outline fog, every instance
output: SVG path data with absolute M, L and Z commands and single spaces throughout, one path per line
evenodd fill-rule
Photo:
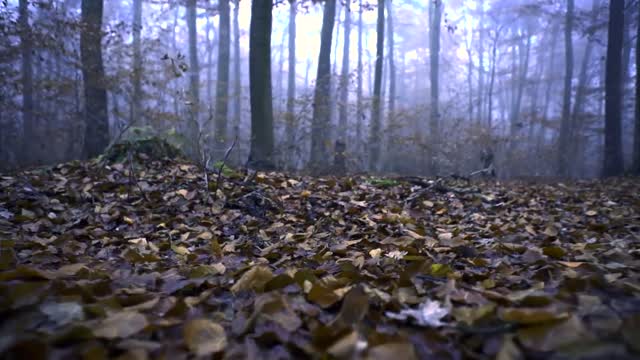
M 638 2 L 631 0 L 506 1 L 413 1 L 278 1 L 273 4 L 270 37 L 266 24 L 268 4 L 261 1 L 157 0 L 142 1 L 14 0 L 0 5 L 0 170 L 13 170 L 97 156 L 115 142 L 151 136 L 168 140 L 197 162 L 225 161 L 232 165 L 301 172 L 341 174 L 362 172 L 434 175 L 588 178 L 640 170 L 637 76 L 638 48 Z M 624 2 L 623 19 L 609 10 Z M 270 39 L 270 52 L 259 46 Z

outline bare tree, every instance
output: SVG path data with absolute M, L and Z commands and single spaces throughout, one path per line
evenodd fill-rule
M 622 136 L 622 129 L 621 125 L 622 121 L 622 57 L 624 22 L 624 1 L 611 1 L 609 7 L 609 16 L 605 89 L 605 133 L 603 175 L 605 177 L 622 175 L 623 171 Z
M 376 55 L 372 106 L 371 124 L 369 168 L 372 172 L 378 169 L 381 148 L 380 150 L 381 135 L 380 133 L 381 125 L 381 96 L 382 74 L 384 55 L 384 28 L 385 24 L 384 20 L 384 0 L 378 0 L 377 5 L 377 32 Z
M 187 135 L 190 140 L 194 142 L 194 146 L 188 149 L 188 154 L 194 158 L 198 157 L 199 145 L 196 140 L 199 136 L 199 118 L 200 96 L 200 70 L 198 58 L 196 19 L 197 15 L 196 0 L 187 0 L 186 13 L 186 17 L 188 28 L 189 58 L 190 64 L 189 70 L 190 92 L 191 101 L 190 106 L 190 117 L 187 124 Z
M 568 0 L 565 21 L 565 70 L 561 125 L 559 139 L 558 161 L 557 166 L 557 173 L 565 176 L 569 176 L 569 152 L 571 137 L 571 94 L 573 74 L 573 40 L 572 40 L 574 16 L 574 0 Z
M 296 24 L 297 4 L 295 0 L 290 0 L 289 26 L 288 51 L 288 78 L 286 119 L 285 117 L 286 125 L 287 147 L 285 156 L 287 160 L 285 164 L 289 165 L 292 160 L 292 152 L 295 151 L 295 106 L 296 84 Z
M 144 126 L 145 124 L 142 118 L 141 108 L 142 90 L 142 62 L 143 60 L 141 50 L 142 11 L 142 0 L 134 0 L 132 4 L 133 6 L 133 22 L 132 20 L 133 35 L 132 84 L 133 90 L 131 108 L 131 115 L 130 124 L 137 123 Z
M 274 167 L 273 151 L 274 147 L 273 116 L 271 73 L 271 42 L 272 20 L 272 1 L 252 0 L 250 34 L 249 67 L 251 115 L 251 148 L 248 162 L 250 166 L 259 169 L 269 169 Z
M 331 79 L 331 49 L 333 29 L 335 20 L 336 6 L 336 0 L 327 0 L 325 3 L 322 28 L 321 33 L 321 41 L 316 80 L 316 85 L 314 95 L 314 103 L 311 138 L 311 149 L 310 166 L 316 172 L 323 172 L 327 170 L 329 157 L 327 139 L 326 135 L 331 117 L 330 101 Z
M 80 39 L 82 70 L 84 82 L 85 110 L 85 117 L 86 121 L 84 143 L 84 155 L 90 158 L 100 155 L 106 148 L 109 142 L 109 127 L 107 107 L 107 94 L 105 86 L 105 80 L 101 41 L 102 37 L 103 0 L 82 0 L 82 23 L 83 27 Z
M 33 99 L 33 75 L 32 58 L 33 44 L 31 28 L 29 24 L 28 0 L 19 0 L 19 17 L 18 21 L 20 29 L 20 46 L 22 59 L 21 64 L 22 105 L 23 126 L 22 151 L 23 161 L 27 164 L 32 164 L 36 159 L 33 143 L 37 141 L 35 121 L 33 111 L 34 102 Z
M 434 0 L 429 4 L 430 36 L 430 81 L 431 85 L 430 94 L 430 118 L 429 122 L 430 134 L 430 142 L 429 167 L 432 174 L 438 174 L 438 163 L 436 157 L 436 150 L 438 149 L 439 137 L 439 116 L 439 67 L 440 45 L 440 33 L 441 19 L 443 11 L 443 7 L 442 0 Z
M 215 130 L 214 134 L 215 140 L 213 159 L 217 160 L 222 160 L 227 149 L 227 133 L 228 99 L 230 60 L 230 11 L 229 0 L 219 0 L 218 4 L 219 18 L 219 37 L 218 60 L 216 90 L 215 115 Z

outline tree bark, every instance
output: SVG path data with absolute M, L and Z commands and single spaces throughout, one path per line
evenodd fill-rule
M 608 41 L 607 46 L 605 92 L 605 134 L 604 153 L 603 176 L 606 177 L 623 175 L 623 160 L 621 135 L 622 111 L 622 58 L 624 23 L 624 1 L 611 1 L 609 9 Z
M 371 124 L 370 145 L 369 170 L 376 171 L 379 164 L 381 148 L 380 149 L 381 135 L 381 121 L 380 117 L 381 113 L 381 101 L 380 97 L 381 93 L 382 73 L 384 54 L 384 28 L 385 24 L 384 19 L 384 0 L 378 0 L 377 5 L 377 31 L 376 54 L 374 80 L 372 106 Z
M 292 165 L 293 153 L 297 151 L 295 140 L 295 107 L 296 85 L 296 26 L 297 4 L 295 0 L 290 0 L 289 28 L 288 49 L 288 76 L 287 99 L 285 119 L 286 123 L 286 152 L 285 156 L 287 166 Z
M 142 19 L 142 0 L 133 0 L 133 19 L 132 23 L 133 33 L 133 51 L 132 82 L 133 92 L 132 96 L 131 115 L 130 123 L 132 124 L 136 123 L 142 126 L 146 125 L 146 123 L 142 117 L 141 107 L 142 95 L 142 64 L 141 41 Z
M 102 37 L 101 29 L 102 25 L 103 5 L 103 0 L 82 0 L 82 20 L 83 28 L 80 39 L 82 70 L 84 82 L 85 110 L 85 134 L 83 151 L 86 157 L 91 158 L 100 155 L 109 144 L 109 127 L 107 107 L 107 94 L 105 86 L 105 80 L 101 41 Z
M 20 46 L 22 59 L 21 68 L 23 132 L 22 141 L 22 160 L 25 164 L 30 165 L 34 164 L 37 158 L 34 150 L 40 147 L 34 145 L 38 143 L 38 138 L 36 135 L 36 129 L 33 111 L 34 102 L 33 97 L 33 74 L 32 61 L 33 43 L 31 29 L 29 22 L 28 0 L 19 0 L 19 17 L 18 21 L 20 30 Z
M 222 160 L 227 148 L 227 136 L 228 102 L 229 98 L 228 93 L 229 86 L 230 54 L 230 11 L 229 0 L 219 0 L 218 5 L 219 17 L 219 37 L 218 60 L 216 90 L 215 119 L 215 130 L 214 134 L 215 140 L 214 151 L 213 160 Z
M 197 18 L 196 0 L 187 0 L 186 17 L 188 28 L 189 57 L 190 63 L 189 73 L 190 85 L 190 95 L 191 99 L 190 110 L 190 117 L 187 126 L 187 136 L 194 145 L 186 151 L 193 158 L 199 157 L 199 119 L 200 97 L 200 71 L 198 58 L 197 37 L 196 16 Z
M 328 152 L 327 135 L 328 129 L 331 119 L 330 99 L 331 83 L 331 49 L 333 29 L 335 20 L 336 6 L 336 0 L 327 0 L 325 4 L 321 34 L 321 42 L 316 80 L 316 85 L 314 95 L 314 106 L 313 110 L 310 166 L 313 171 L 317 173 L 327 172 L 328 168 L 328 160 L 329 156 Z
M 559 139 L 557 173 L 562 176 L 569 176 L 569 151 L 571 139 L 571 94 L 573 74 L 573 45 L 572 41 L 574 14 L 574 0 L 568 0 L 565 21 L 565 71 L 564 80 L 563 101 Z
M 429 166 L 431 174 L 434 175 L 438 173 L 437 149 L 439 148 L 439 116 L 439 65 L 440 43 L 440 31 L 441 19 L 443 8 L 442 0 L 435 0 L 430 3 L 430 82 L 431 86 L 430 93 L 430 143 Z
M 257 169 L 270 169 L 274 168 L 273 157 L 274 142 L 273 121 L 273 114 L 271 74 L 271 42 L 272 20 L 272 2 L 268 0 L 253 0 L 251 10 L 249 64 L 250 90 L 251 116 L 251 145 L 248 165 Z

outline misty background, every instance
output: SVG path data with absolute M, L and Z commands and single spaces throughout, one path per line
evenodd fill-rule
M 40 0 L 0 1 L 0 158 L 0 170 L 53 164 L 100 155 L 113 141 L 158 136 L 179 147 L 194 160 L 214 164 L 232 147 L 227 162 L 236 166 L 251 165 L 284 170 L 342 174 L 362 171 L 424 175 L 473 174 L 491 168 L 502 178 L 526 176 L 594 177 L 640 171 L 640 157 L 637 82 L 639 1 L 630 0 L 461 1 L 457 0 L 302 1 L 196 0 Z

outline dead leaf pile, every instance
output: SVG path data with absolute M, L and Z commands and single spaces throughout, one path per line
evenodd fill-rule
M 382 359 L 448 358 L 637 358 L 640 354 L 640 181 L 631 179 L 549 184 L 479 182 L 462 179 L 375 179 L 366 177 L 320 178 L 288 176 L 280 173 L 234 174 L 217 189 L 214 181 L 205 187 L 197 166 L 166 160 L 133 167 L 117 164 L 99 167 L 96 162 L 71 163 L 0 178 L 0 355 L 18 358 L 183 358 L 188 355 L 228 358 L 363 358 Z

